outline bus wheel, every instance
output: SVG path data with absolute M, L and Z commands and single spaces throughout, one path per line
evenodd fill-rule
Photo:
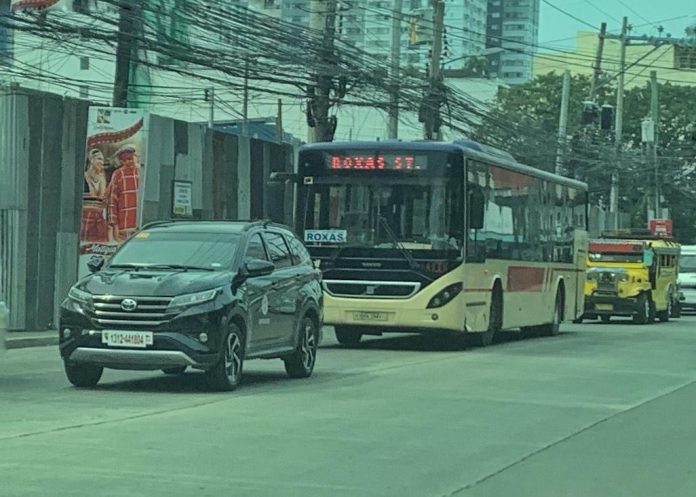
M 563 296 L 560 288 L 556 296 L 552 321 L 553 322 L 542 325 L 537 328 L 538 334 L 541 336 L 554 336 L 558 335 L 560 331 L 560 327 L 563 317 L 563 305 L 564 307 Z
M 496 334 L 502 330 L 503 313 L 502 292 L 498 283 L 496 284 L 493 290 L 489 317 L 489 325 L 487 331 L 479 333 L 471 333 L 469 336 L 473 345 L 480 347 L 485 347 L 492 344 Z
M 334 328 L 337 341 L 342 345 L 351 346 L 355 346 L 359 344 L 363 334 L 347 326 L 335 326 Z
M 637 313 L 633 317 L 633 322 L 637 324 L 647 324 L 651 321 L 651 317 L 653 313 L 652 308 L 652 304 L 647 294 L 643 293 L 638 297 L 637 308 Z

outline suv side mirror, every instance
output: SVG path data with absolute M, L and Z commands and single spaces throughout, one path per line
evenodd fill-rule
M 476 185 L 469 184 L 468 203 L 468 213 L 469 229 L 479 230 L 484 228 L 485 202 L 485 196 L 482 189 Z
M 87 263 L 88 270 L 92 273 L 95 273 L 101 270 L 105 262 L 104 258 L 100 256 L 92 256 Z
M 259 259 L 251 259 L 244 264 L 243 275 L 248 278 L 258 277 L 270 275 L 275 269 L 275 265 L 271 262 Z

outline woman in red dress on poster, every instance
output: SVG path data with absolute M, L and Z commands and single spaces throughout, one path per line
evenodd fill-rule
M 93 149 L 88 152 L 88 165 L 84 173 L 85 182 L 83 198 L 83 207 L 80 238 L 82 243 L 106 243 L 108 240 L 108 233 L 107 224 L 105 216 L 105 199 L 107 191 L 107 181 L 104 166 L 104 154 L 98 149 Z

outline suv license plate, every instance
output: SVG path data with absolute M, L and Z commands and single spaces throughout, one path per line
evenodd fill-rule
M 143 348 L 153 345 L 153 332 L 129 331 L 105 330 L 101 332 L 102 343 L 112 347 L 120 347 Z
M 378 322 L 384 322 L 388 321 L 388 314 L 384 312 L 377 312 L 357 311 L 353 311 L 353 318 L 355 321 Z

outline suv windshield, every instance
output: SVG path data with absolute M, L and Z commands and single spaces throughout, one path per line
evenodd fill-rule
M 123 245 L 121 249 L 112 257 L 109 263 L 109 267 L 118 266 L 126 266 L 143 267 L 152 266 L 186 268 L 198 268 L 212 270 L 222 270 L 227 269 L 231 266 L 240 237 L 237 233 L 220 233 L 169 231 L 161 231 L 153 230 L 140 232 Z

